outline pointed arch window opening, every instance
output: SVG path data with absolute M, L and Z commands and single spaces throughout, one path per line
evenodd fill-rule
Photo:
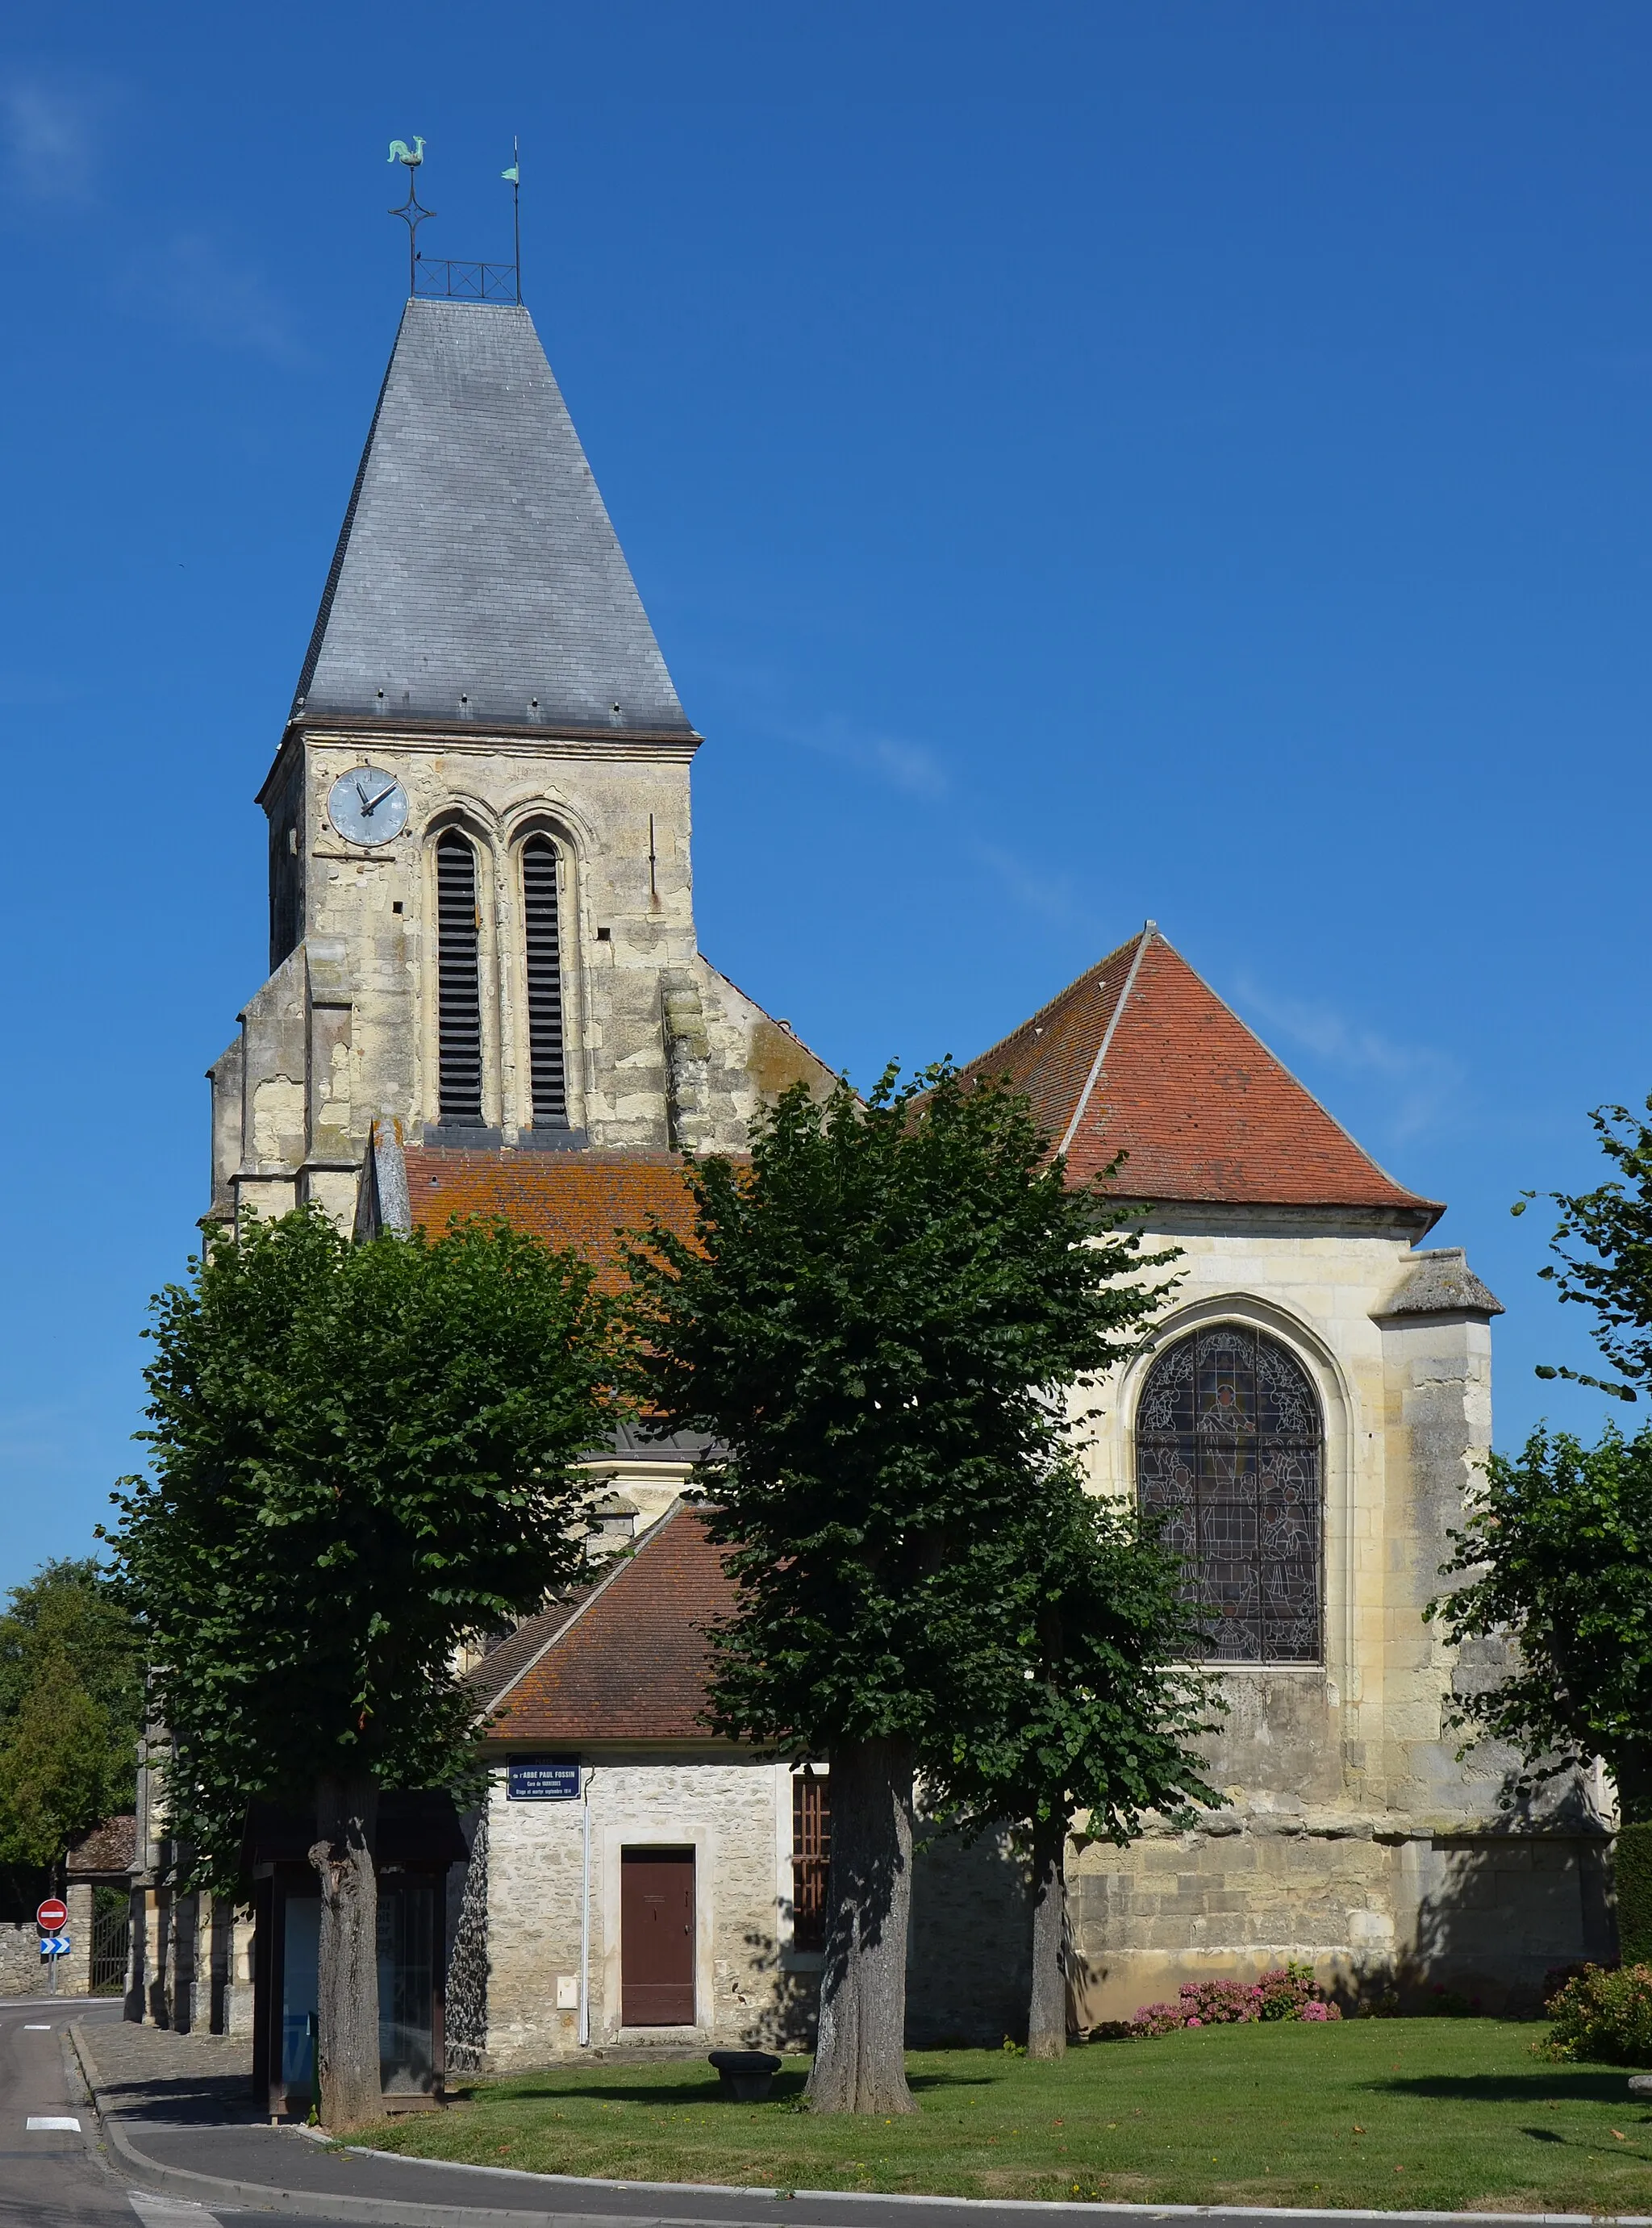
M 443 1126 L 480 1129 L 483 1126 L 482 1018 L 480 974 L 480 920 L 475 847 L 458 829 L 449 829 L 439 837 L 436 846 L 438 932 L 438 1015 L 439 1117 Z
M 536 1130 L 565 1130 L 569 1128 L 566 1023 L 562 980 L 561 925 L 559 850 L 548 836 L 535 835 L 523 844 L 522 854 L 526 979 L 532 1126 Z
M 1150 1368 L 1137 1413 L 1137 1492 L 1143 1508 L 1162 1517 L 1166 1544 L 1185 1559 L 1188 1597 L 1206 1613 L 1211 1660 L 1221 1662 L 1310 1662 L 1322 1660 L 1323 1424 L 1318 1397 L 1305 1369 L 1281 1342 L 1246 1325 L 1220 1324 L 1201 1329 L 1169 1347 Z

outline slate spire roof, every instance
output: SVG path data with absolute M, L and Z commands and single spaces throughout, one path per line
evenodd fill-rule
M 295 697 L 294 715 L 488 725 L 671 739 L 693 735 L 530 316 L 525 307 L 412 298 L 407 304 Z
M 1155 1200 L 1393 1208 L 1415 1212 L 1429 1227 L 1444 1210 L 1399 1185 L 1377 1165 L 1149 923 L 1140 935 L 1109 954 L 1008 1036 L 968 1064 L 967 1073 L 1008 1076 L 1027 1095 L 1075 1183 L 1090 1182 L 1123 1150 L 1127 1161 L 1105 1188 L 1122 1196 Z

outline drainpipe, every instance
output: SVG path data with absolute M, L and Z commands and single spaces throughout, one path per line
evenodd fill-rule
M 582 1873 L 579 2040 L 579 2047 L 589 2048 L 591 2040 L 589 1993 L 591 1868 L 591 1814 L 589 1796 L 593 1770 L 588 1769 L 584 1776 L 582 1796 Z

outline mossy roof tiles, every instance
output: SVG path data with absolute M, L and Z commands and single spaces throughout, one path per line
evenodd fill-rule
M 704 1741 L 714 1738 L 707 1723 L 708 1629 L 729 1615 L 736 1597 L 720 1550 L 710 1542 L 701 1511 L 680 1503 L 661 1520 L 569 1618 L 555 1607 L 544 1613 L 549 1641 L 503 1690 L 495 1687 L 490 1738 L 513 1745 L 573 1745 L 599 1741 Z

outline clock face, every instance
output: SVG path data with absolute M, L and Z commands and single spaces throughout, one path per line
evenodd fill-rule
M 336 831 L 347 841 L 362 845 L 376 845 L 395 838 L 406 827 L 408 806 L 406 792 L 395 777 L 370 765 L 353 768 L 333 783 L 328 799 L 328 816 Z

